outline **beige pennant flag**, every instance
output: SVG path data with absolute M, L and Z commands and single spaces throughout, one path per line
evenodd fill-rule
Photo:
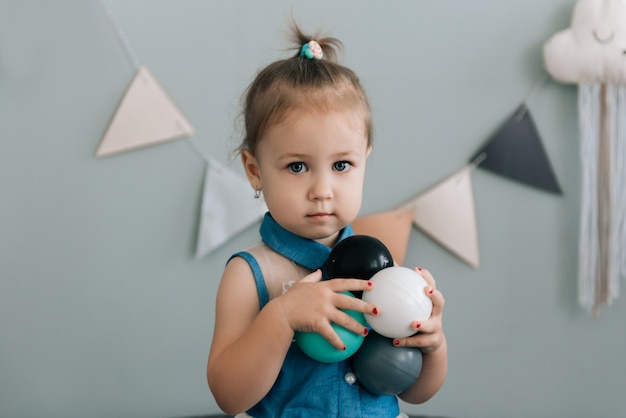
M 406 253 L 410 235 L 414 213 L 414 209 L 398 209 L 389 211 L 360 217 L 353 221 L 352 226 L 355 234 L 372 236 L 381 241 L 388 249 L 397 265 L 403 265 Z
M 137 72 L 115 113 L 111 122 L 96 152 L 96 158 L 103 157 L 147 146 L 193 135 L 194 129 L 147 68 L 141 67 Z
M 418 228 L 469 265 L 475 268 L 479 267 L 480 263 L 477 226 L 473 190 L 471 178 L 472 165 L 468 165 L 410 201 L 403 208 L 414 208 L 413 222 Z

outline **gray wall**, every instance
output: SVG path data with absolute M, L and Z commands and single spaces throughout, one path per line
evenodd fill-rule
M 0 1 L 0 417 L 168 417 L 219 412 L 205 382 L 205 365 L 212 332 L 214 295 L 226 257 L 257 239 L 254 226 L 202 260 L 193 259 L 205 165 L 189 140 L 180 140 L 100 160 L 92 156 L 135 69 L 97 1 Z M 361 75 L 374 107 L 377 140 L 366 181 L 363 215 L 392 209 L 463 166 L 484 141 L 524 99 L 542 73 L 541 45 L 551 34 L 569 25 L 572 0 L 392 1 L 183 1 L 112 0 L 108 3 L 140 59 L 168 91 L 197 130 L 194 139 L 201 150 L 228 165 L 240 93 L 259 67 L 283 55 L 282 30 L 292 9 L 307 29 L 325 28 L 346 43 L 346 63 Z M 526 187 L 478 169 L 473 172 L 482 266 L 473 270 L 414 229 L 405 265 L 430 268 L 446 298 L 445 325 L 450 347 L 450 376 L 438 395 L 423 406 L 402 405 L 405 412 L 454 417 L 615 417 L 626 416 L 626 334 L 624 327 L 626 300 L 620 298 L 595 321 L 577 305 L 576 278 L 580 175 L 575 87 L 548 81 L 529 106 L 565 195 L 561 197 Z

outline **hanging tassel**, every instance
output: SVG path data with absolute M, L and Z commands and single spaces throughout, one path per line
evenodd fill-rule
M 579 303 L 597 318 L 600 305 L 610 305 L 620 294 L 620 279 L 626 277 L 626 171 L 626 87 L 617 87 L 606 85 L 580 85 L 579 90 L 579 115 L 581 138 L 582 182 L 581 199 L 581 215 L 579 247 Z
M 610 150 L 611 156 L 611 234 L 610 269 L 611 273 L 608 284 L 609 292 L 608 304 L 619 297 L 620 289 L 620 279 L 626 277 L 626 249 L 624 245 L 626 241 L 626 124 L 624 120 L 626 116 L 626 88 L 613 86 L 610 89 L 611 146 Z
M 617 125 L 615 130 L 616 136 L 614 146 L 615 166 L 616 192 L 614 196 L 616 219 L 616 240 L 615 244 L 619 251 L 618 264 L 618 279 L 615 285 L 616 293 L 616 297 L 619 296 L 619 278 L 626 278 L 626 87 L 622 86 L 617 89 L 617 96 L 616 115 L 614 119 Z
M 597 148 L 599 128 L 599 100 L 599 85 L 579 85 L 578 99 L 580 134 L 581 178 L 582 183 L 581 190 L 581 204 L 579 242 L 578 292 L 580 305 L 589 311 L 593 309 L 595 297 L 595 271 L 598 255 L 598 239 L 595 222 L 597 215 L 597 168 L 598 152 Z
M 600 87 L 600 128 L 598 140 L 597 181 L 598 186 L 597 191 L 598 208 L 597 229 L 598 233 L 599 255 L 596 265 L 595 296 L 592 314 L 596 319 L 599 307 L 603 304 L 609 304 L 611 300 L 609 285 L 613 274 L 613 266 L 611 250 L 612 203 L 611 196 L 611 173 L 612 169 L 611 158 L 611 100 L 608 85 L 603 83 Z

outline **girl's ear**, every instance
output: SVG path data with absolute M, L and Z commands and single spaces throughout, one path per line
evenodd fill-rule
M 261 184 L 260 171 L 257 158 L 248 150 L 243 150 L 241 154 L 242 162 L 245 172 L 250 183 L 254 190 L 261 190 Z

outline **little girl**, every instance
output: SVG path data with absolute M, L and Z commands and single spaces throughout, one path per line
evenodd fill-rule
M 397 417 L 400 413 L 396 396 L 372 394 L 361 386 L 351 370 L 349 360 L 332 363 L 321 363 L 306 356 L 293 341 L 295 331 L 318 332 L 339 350 L 346 348 L 330 324 L 335 323 L 357 334 L 366 335 L 369 330 L 341 310 L 352 310 L 375 315 L 381 314 L 376 306 L 341 293 L 345 291 L 366 291 L 372 288 L 372 282 L 351 278 L 326 280 L 325 263 L 333 246 L 353 233 L 350 225 L 360 211 L 366 163 L 372 148 L 371 110 L 363 87 L 353 71 L 337 63 L 341 42 L 331 37 L 307 37 L 295 23 L 292 29 L 297 52 L 293 57 L 271 63 L 260 71 L 244 94 L 245 135 L 239 149 L 246 174 L 257 198 L 262 191 L 268 210 L 260 229 L 262 243 L 245 252 L 235 254 L 226 265 L 217 294 L 215 327 L 207 368 L 208 384 L 220 408 L 229 414 L 246 413 L 253 417 Z M 443 384 L 447 371 L 447 345 L 442 326 L 443 297 L 429 271 L 419 269 L 429 284 L 426 290 L 433 302 L 432 316 L 427 320 L 413 323 L 416 335 L 392 341 L 394 345 L 420 347 L 423 352 L 423 363 L 420 375 L 413 385 L 397 396 L 409 403 L 422 403 L 431 398 Z

